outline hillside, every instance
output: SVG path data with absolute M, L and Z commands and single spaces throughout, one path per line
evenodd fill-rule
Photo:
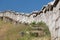
M 29 35 L 25 34 L 25 36 L 21 36 L 21 34 L 19 33 L 23 32 L 27 32 L 28 31 L 29 33 L 29 29 L 31 31 L 32 30 L 33 31 L 30 27 L 29 25 L 23 24 L 14 24 L 10 22 L 5 22 L 0 20 L 0 40 L 38 40 L 38 39 L 39 38 L 39 40 L 41 40 L 41 39 L 44 40 L 49 40 L 50 38 L 50 36 L 47 36 L 47 35 L 40 38 L 41 37 L 35 37 L 33 35 L 27 34 Z M 34 25 L 35 25 L 35 24 L 34 23 Z M 42 25 L 43 25 L 43 24 L 42 23 Z M 48 29 L 48 28 L 47 27 L 47 29 Z M 48 34 L 49 34 L 49 33 L 48 32 Z M 38 35 L 37 34 L 37 36 L 38 36 Z
M 20 38 L 19 32 L 25 30 L 27 26 L 22 24 L 16 24 L 18 25 L 13 24 L 10 22 L 5 23 L 5 22 L 0 20 L 0 40 L 16 40 Z

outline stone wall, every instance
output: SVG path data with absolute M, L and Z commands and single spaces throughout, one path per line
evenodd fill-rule
M 21 14 L 17 12 L 12 11 L 8 11 L 0 12 L 0 17 L 7 17 L 11 19 L 16 22 L 26 23 L 30 23 L 34 21 L 37 23 L 38 22 L 42 21 L 46 23 L 47 24 L 51 34 L 51 40 L 60 40 L 60 0 L 55 0 L 52 2 L 48 3 L 48 5 L 44 6 L 41 11 L 36 12 L 32 12 L 32 13 L 28 15 L 26 14 Z

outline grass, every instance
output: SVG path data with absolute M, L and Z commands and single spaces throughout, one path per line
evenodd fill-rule
M 0 40 L 32 40 L 36 38 L 39 39 L 37 38 L 44 40 L 42 39 L 46 40 L 44 39 L 50 39 L 50 34 L 48 37 L 48 35 L 44 37 L 32 37 L 31 35 L 27 34 L 26 34 L 22 37 L 21 38 L 20 32 L 22 31 L 27 32 L 25 31 L 30 31 L 31 30 L 30 25 L 18 24 L 13 24 L 10 22 L 5 22 L 0 20 Z M 39 22 L 41 23 L 39 23 L 36 25 L 42 26 L 47 26 L 45 24 L 43 25 L 43 23 Z M 35 25 L 35 22 L 32 24 Z M 46 29 L 43 31 L 46 31 L 47 27 Z M 47 34 L 49 34 L 48 32 Z
M 16 40 L 20 38 L 20 36 L 19 32 L 25 30 L 27 26 L 23 24 L 18 24 L 16 25 L 9 22 L 5 23 L 5 22 L 0 20 L 0 40 Z

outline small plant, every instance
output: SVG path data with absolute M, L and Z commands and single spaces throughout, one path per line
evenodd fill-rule
M 31 24 L 35 25 L 36 23 L 34 20 Z
M 29 24 L 32 26 L 36 25 L 36 22 L 34 21 Z

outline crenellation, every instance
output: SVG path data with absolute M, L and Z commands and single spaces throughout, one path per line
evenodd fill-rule
M 54 5 L 53 3 L 53 7 L 56 7 L 60 0 L 55 0 Z

